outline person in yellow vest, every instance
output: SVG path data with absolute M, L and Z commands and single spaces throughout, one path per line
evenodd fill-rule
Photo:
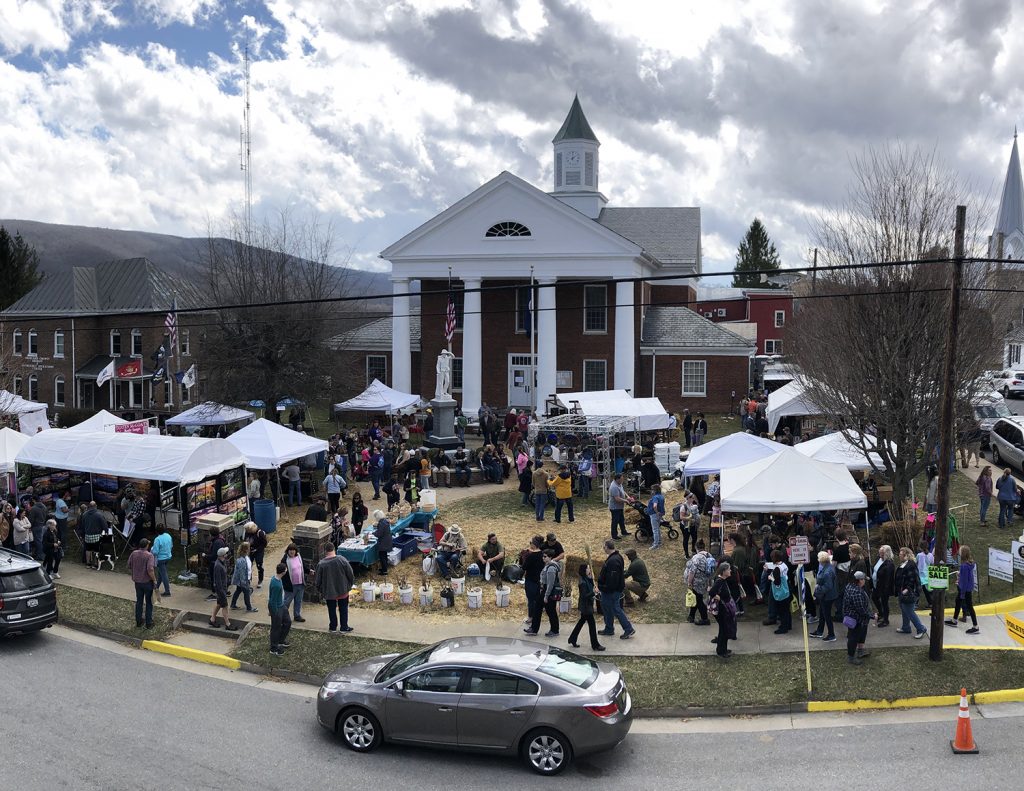
M 572 494 L 572 480 L 570 471 L 566 465 L 562 465 L 557 475 L 547 479 L 548 487 L 554 491 L 556 500 L 554 521 L 560 524 L 563 507 L 568 507 L 568 519 L 570 523 L 574 522 L 574 514 Z

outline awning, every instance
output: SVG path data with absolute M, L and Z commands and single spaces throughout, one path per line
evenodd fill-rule
M 17 463 L 56 469 L 134 478 L 191 483 L 243 465 L 245 460 L 241 452 L 226 440 L 123 433 L 50 430 L 31 436 L 16 456 Z
M 76 425 L 68 428 L 69 430 L 76 431 L 90 431 L 99 432 L 108 430 L 112 431 L 114 425 L 121 425 L 130 422 L 115 415 L 106 410 L 102 410 L 89 418 Z
M 245 456 L 248 467 L 256 469 L 274 469 L 287 462 L 307 455 L 326 451 L 328 447 L 327 441 L 307 435 L 266 419 L 260 418 L 229 436 L 227 440 Z
M 9 428 L 5 427 L 0 429 L 0 472 L 5 473 L 15 472 L 15 458 L 17 454 L 21 449 L 29 440 L 28 436 Z
M 691 450 L 684 465 L 684 475 L 689 476 L 714 474 L 726 469 L 739 466 L 779 453 L 785 446 L 749 433 L 739 432 L 699 445 Z
M 372 383 L 360 394 L 344 402 L 334 405 L 335 411 L 395 412 L 419 404 L 421 400 L 419 395 L 403 393 L 386 386 L 375 378 Z
M 99 355 L 92 358 L 75 372 L 75 378 L 89 380 L 96 380 L 100 372 L 113 360 L 115 364 L 115 378 L 123 381 L 152 379 L 154 373 L 153 369 L 146 366 L 139 357 L 121 356 L 114 358 L 109 355 Z M 142 373 L 138 376 L 119 378 L 116 373 L 122 366 L 137 362 L 142 363 Z
M 254 413 L 234 407 L 213 402 L 205 402 L 166 420 L 166 425 L 193 426 L 223 425 L 255 418 Z
M 635 430 L 646 431 L 660 430 L 669 428 L 669 416 L 659 398 L 633 398 L 626 390 L 608 390 L 565 393 L 557 394 L 558 401 L 567 409 L 579 408 L 580 412 L 587 416 L 618 417 L 631 417 L 635 419 Z

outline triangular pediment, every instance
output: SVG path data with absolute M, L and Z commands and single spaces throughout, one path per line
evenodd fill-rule
M 381 257 L 391 261 L 406 259 L 478 256 L 482 258 L 544 258 L 568 255 L 622 256 L 630 259 L 643 253 L 639 246 L 511 173 L 503 172 L 381 252 Z M 487 237 L 488 228 L 501 223 L 516 223 L 529 229 L 529 236 Z

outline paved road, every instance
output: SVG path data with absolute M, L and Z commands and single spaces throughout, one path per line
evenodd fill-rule
M 0 644 L 5 689 L 0 729 L 3 785 L 24 791 L 182 788 L 220 791 L 376 785 L 379 789 L 413 784 L 420 791 L 539 783 L 514 760 L 388 747 L 370 756 L 353 755 L 316 724 L 308 687 L 254 687 L 252 677 L 231 679 L 216 669 L 185 670 L 156 663 L 168 660 L 124 649 L 119 654 L 52 633 Z M 636 728 L 655 732 L 631 735 L 616 752 L 581 760 L 559 782 L 559 788 L 592 791 L 596 788 L 641 787 L 780 790 L 801 787 L 848 789 L 852 772 L 861 788 L 934 789 L 938 776 L 945 785 L 969 782 L 970 788 L 1014 788 L 1013 775 L 1024 719 L 975 719 L 975 734 L 984 750 L 981 756 L 951 756 L 948 745 L 954 723 L 948 712 L 838 718 L 750 720 L 685 723 L 647 721 Z

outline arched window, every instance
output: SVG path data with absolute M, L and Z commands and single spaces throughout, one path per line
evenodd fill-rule
M 13 379 L 13 391 L 15 395 L 22 395 L 22 377 L 19 375 L 15 375 Z
M 59 375 L 54 378 L 54 406 L 63 406 L 65 402 L 65 385 L 64 376 Z
M 13 353 L 17 355 L 23 354 L 22 330 L 16 328 L 13 332 Z
M 493 225 L 486 231 L 485 236 L 489 238 L 500 237 L 527 237 L 532 235 L 530 229 L 521 223 L 513 221 L 503 221 Z
M 28 401 L 38 401 L 38 377 L 34 374 L 28 378 Z

